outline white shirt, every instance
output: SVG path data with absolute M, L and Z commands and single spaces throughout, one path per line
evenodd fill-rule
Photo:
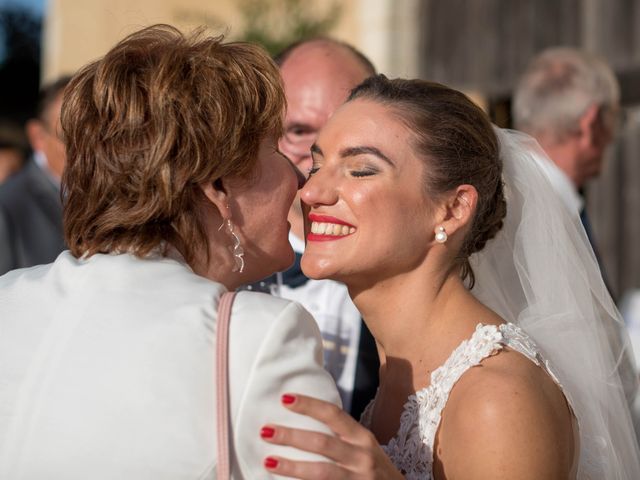
M 345 410 L 350 410 L 355 378 L 361 327 L 361 315 L 351 300 L 346 285 L 332 280 L 315 280 L 311 279 L 300 287 L 292 288 L 285 285 L 280 286 L 280 297 L 299 302 L 314 316 L 322 335 L 324 351 L 324 366 L 335 380 Z M 298 253 L 304 253 L 304 242 L 290 233 L 289 240 L 294 250 Z

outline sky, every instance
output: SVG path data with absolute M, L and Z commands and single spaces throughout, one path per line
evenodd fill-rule
M 32 11 L 39 16 L 43 14 L 45 6 L 47 0 L 0 0 L 0 9 L 7 7 L 15 6 L 19 6 L 24 7 Z M 1 24 L 0 27 L 0 62 L 4 61 L 5 55 L 5 48 L 4 41 L 1 41 L 4 37 Z
M 45 4 L 47 0 L 0 0 L 0 8 L 13 5 L 17 5 L 24 6 L 32 10 L 37 13 L 42 14 Z

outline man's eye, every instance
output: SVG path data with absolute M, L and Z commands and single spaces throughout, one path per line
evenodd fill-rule
M 308 171 L 308 176 L 311 176 L 316 173 L 319 169 L 319 167 L 311 167 Z
M 315 133 L 311 130 L 311 129 L 303 127 L 293 127 L 289 129 L 288 129 L 287 133 L 290 135 L 298 135 L 296 136 L 311 135 Z

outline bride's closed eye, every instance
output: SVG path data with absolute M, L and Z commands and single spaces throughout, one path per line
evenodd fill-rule
M 365 177 L 375 175 L 380 172 L 376 169 L 372 168 L 362 168 L 364 169 L 352 170 L 349 172 L 352 177 Z M 311 167 L 308 171 L 308 176 L 312 176 L 319 171 L 319 167 Z
M 380 172 L 378 170 L 374 168 L 367 167 L 362 169 L 354 170 L 350 171 L 350 175 L 353 177 L 365 177 L 375 175 Z

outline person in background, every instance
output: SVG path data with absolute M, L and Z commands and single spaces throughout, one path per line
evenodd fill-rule
M 346 285 L 332 280 L 313 280 L 306 277 L 300 269 L 300 258 L 304 248 L 304 220 L 300 202 L 297 196 L 287 217 L 292 226 L 289 238 L 297 257 L 293 266 L 281 276 L 283 281 L 279 288 L 279 296 L 299 302 L 312 313 L 318 324 L 323 337 L 325 366 L 338 385 L 344 409 L 357 418 L 375 393 L 378 382 L 378 372 L 379 364 L 374 340 L 349 297 Z M 315 38 L 290 45 L 274 58 L 279 66 L 284 83 L 287 102 L 284 133 L 279 142 L 279 149 L 307 176 L 311 166 L 311 147 L 319 131 L 335 111 L 347 98 L 351 90 L 366 78 L 375 74 L 375 68 L 363 54 L 350 45 L 328 38 Z
M 11 176 L 20 170 L 28 153 L 28 144 L 22 129 L 10 121 L 4 119 L 0 121 L 0 185 L 6 181 Z
M 601 59 L 589 53 L 571 47 L 555 47 L 544 51 L 532 59 L 519 80 L 514 93 L 512 112 L 515 128 L 534 137 L 553 162 L 546 170 L 547 176 L 567 207 L 579 213 L 590 241 L 597 255 L 596 242 L 586 213 L 582 191 L 586 183 L 601 173 L 605 151 L 613 140 L 620 106 L 620 91 L 618 82 L 611 68 Z
M 41 89 L 35 118 L 28 122 L 26 128 L 33 155 L 22 169 L 3 184 L 0 190 L 0 275 L 14 269 L 48 263 L 54 260 L 65 248 L 62 227 L 62 207 L 60 197 L 60 182 L 66 159 L 64 145 L 60 136 L 60 112 L 64 89 L 69 81 L 70 77 L 63 77 Z
M 602 59 L 585 51 L 568 47 L 556 47 L 545 50 L 532 59 L 519 80 L 514 93 L 513 118 L 515 128 L 534 137 L 552 161 L 543 165 L 545 174 L 567 208 L 578 213 L 599 265 L 605 284 L 607 280 L 585 206 L 582 190 L 589 181 L 600 175 L 606 150 L 613 140 L 616 131 L 620 108 L 620 88 L 614 72 Z M 638 395 L 636 374 L 631 350 L 627 350 L 618 369 L 624 385 L 628 401 L 631 406 L 637 435 L 640 440 L 640 399 Z M 609 339 L 615 343 L 619 340 L 613 332 Z
M 8 272 L 0 280 L 0 479 L 186 480 L 215 478 L 217 463 L 215 374 L 217 309 L 221 294 L 289 267 L 294 257 L 288 238 L 287 212 L 303 180 L 290 162 L 277 151 L 286 100 L 277 67 L 262 48 L 248 43 L 229 43 L 197 32 L 187 37 L 169 25 L 146 28 L 125 38 L 102 58 L 81 69 L 68 85 L 62 110 L 62 127 L 68 159 L 63 177 L 65 238 L 69 247 L 52 264 Z M 285 389 L 301 390 L 339 404 L 338 389 L 322 365 L 321 338 L 314 320 L 299 304 L 256 292 L 239 292 L 233 304 L 228 342 L 231 470 L 233 479 L 272 478 L 261 465 L 267 448 L 256 435 L 269 416 L 308 430 L 328 430 L 279 406 L 278 399 Z M 318 456 L 298 454 L 299 459 L 311 460 Z

